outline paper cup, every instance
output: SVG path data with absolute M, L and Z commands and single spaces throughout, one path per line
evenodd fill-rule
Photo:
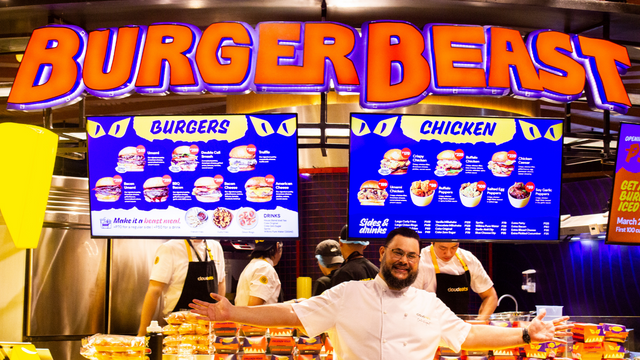
M 521 208 L 525 207 L 528 203 L 531 197 L 531 194 L 527 197 L 523 199 L 517 199 L 508 194 L 508 197 L 510 202 L 513 207 L 517 208 Z
M 466 207 L 473 207 L 477 206 L 480 202 L 482 197 L 482 192 L 476 197 L 472 198 L 464 196 L 461 188 L 459 191 L 462 204 Z
M 412 192 L 409 194 L 411 194 L 411 198 L 414 204 L 417 206 L 423 207 L 429 205 L 431 202 L 435 193 L 435 190 L 431 195 L 422 197 L 416 195 Z

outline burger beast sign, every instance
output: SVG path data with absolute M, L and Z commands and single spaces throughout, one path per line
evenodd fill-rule
M 387 109 L 415 104 L 431 94 L 504 96 L 510 94 L 521 98 L 568 102 L 578 99 L 585 91 L 592 107 L 626 114 L 631 104 L 620 77 L 631 66 L 626 47 L 604 40 L 546 30 L 533 31 L 524 40 L 517 30 L 497 27 L 442 24 L 428 24 L 421 30 L 406 21 L 374 21 L 363 24 L 361 33 L 344 24 L 327 22 L 267 22 L 258 24 L 255 29 L 243 22 L 222 22 L 212 24 L 204 30 L 189 24 L 171 23 L 103 29 L 88 32 L 76 26 L 52 25 L 36 29 L 32 34 L 8 99 L 7 109 L 27 111 L 72 104 L 87 94 L 102 98 L 119 98 L 134 92 L 149 95 L 204 93 L 240 94 L 252 91 L 259 93 L 315 93 L 328 91 L 332 87 L 340 94 L 360 94 L 360 106 L 369 109 Z

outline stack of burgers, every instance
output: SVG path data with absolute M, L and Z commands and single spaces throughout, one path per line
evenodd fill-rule
M 240 329 L 240 334 L 244 336 L 242 343 L 243 360 L 267 360 L 266 352 L 267 350 L 267 338 L 266 334 L 267 330 L 266 328 L 250 326 L 251 325 L 242 325 Z
M 599 323 L 601 324 L 576 323 L 572 330 L 574 343 L 572 347 L 572 356 L 574 359 L 585 360 L 620 359 L 625 357 L 626 351 L 623 344 L 626 340 L 628 333 L 625 326 L 616 324 Z
M 209 355 L 214 353 L 212 345 L 214 337 L 211 331 L 211 323 L 207 321 L 198 320 L 194 314 L 186 311 L 171 313 L 166 320 L 168 325 L 163 328 L 163 353 L 169 355 L 174 355 L 187 353 L 192 354 L 202 354 Z
M 297 347 L 299 355 L 297 360 L 320 360 L 320 354 L 324 345 L 321 336 L 317 336 L 312 338 L 305 336 L 300 336 L 298 340 Z
M 214 333 L 216 336 L 213 344 L 215 348 L 216 352 L 215 360 L 236 360 L 238 359 L 236 355 L 240 349 L 240 342 L 238 335 L 239 325 L 233 322 L 214 322 Z
M 145 338 L 132 336 L 96 334 L 87 338 L 82 341 L 81 355 L 92 360 L 144 360 L 145 348 Z

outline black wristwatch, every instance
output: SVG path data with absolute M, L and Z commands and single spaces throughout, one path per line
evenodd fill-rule
M 529 344 L 531 343 L 531 339 L 529 334 L 528 332 L 528 328 L 523 328 L 522 333 L 522 337 L 523 341 L 527 344 Z

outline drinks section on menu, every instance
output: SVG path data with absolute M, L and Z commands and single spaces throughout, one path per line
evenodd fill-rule
M 352 114 L 351 121 L 348 221 L 350 238 L 381 238 L 398 226 L 405 226 L 415 229 L 425 239 L 498 240 L 558 240 L 559 231 L 562 143 L 562 120 L 534 118 L 491 118 L 374 114 Z
M 292 238 L 298 237 L 298 186 L 297 119 L 296 114 L 270 114 L 266 115 L 220 115 L 183 117 L 173 116 L 140 116 L 88 117 L 89 180 L 92 187 L 91 206 L 91 227 L 93 236 L 125 237 L 192 237 L 241 238 L 245 237 Z

